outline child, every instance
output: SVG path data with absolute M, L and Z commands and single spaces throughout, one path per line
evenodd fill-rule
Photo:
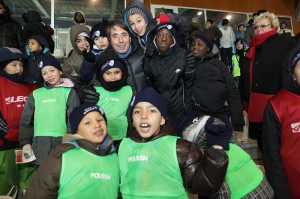
M 74 50 L 72 52 L 70 56 L 66 59 L 62 65 L 64 77 L 65 76 L 69 78 L 74 82 L 76 86 L 79 85 L 83 84 L 83 82 L 81 78 L 80 72 L 82 65 L 84 57 L 82 52 L 84 51 L 89 52 L 91 48 L 90 47 L 89 39 L 90 32 L 88 28 L 84 25 L 76 25 L 71 27 L 70 32 L 70 36 L 72 45 Z
M 34 36 L 30 36 L 25 46 L 26 54 L 28 55 L 27 59 L 28 63 L 28 67 L 25 68 L 24 71 L 23 77 L 25 82 L 38 85 L 40 88 L 43 84 L 43 80 L 40 74 L 40 72 L 37 66 L 44 57 L 50 54 L 47 40 L 43 37 L 38 35 L 32 35 Z
M 60 63 L 51 55 L 49 55 L 43 59 L 38 66 L 41 71 L 41 74 L 44 80 L 44 87 L 39 88 L 29 95 L 24 108 L 20 125 L 20 143 L 23 152 L 31 156 L 31 148 L 36 158 L 35 165 L 38 167 L 48 154 L 54 149 L 56 145 L 60 144 L 63 136 L 67 130 L 67 125 L 66 116 L 68 117 L 73 108 L 74 107 L 79 105 L 79 99 L 74 89 L 73 90 L 74 85 L 72 81 L 67 78 L 61 78 L 62 70 Z M 32 124 L 32 119 L 33 121 L 33 127 Z M 70 125 L 68 125 L 69 130 Z
M 126 115 L 127 110 L 131 100 L 133 93 L 132 89 L 127 83 L 128 72 L 126 64 L 119 60 L 109 60 L 99 67 L 96 73 L 96 79 L 100 84 L 102 86 L 95 86 L 96 91 L 100 94 L 100 99 L 97 104 L 98 105 L 103 108 L 106 113 L 108 124 L 107 126 L 109 135 L 112 136 L 117 149 L 122 139 L 127 136 L 128 122 Z
M 0 121 L 0 195 L 6 195 L 12 186 L 19 186 L 20 191 L 24 191 L 27 187 L 34 169 L 27 164 L 17 165 L 15 162 L 15 150 L 19 148 L 19 127 L 22 111 L 28 95 L 37 87 L 34 85 L 30 85 L 22 83 L 22 77 L 25 60 L 25 57 L 19 49 L 5 47 L 0 49 Z
M 299 187 L 300 177 L 299 146 L 300 141 L 299 132 L 300 132 L 299 128 L 300 114 L 299 116 L 300 106 L 300 48 L 298 45 L 290 54 L 284 64 L 282 89 L 273 97 L 269 100 L 264 113 L 262 134 L 263 152 L 263 162 L 265 169 L 267 178 L 275 191 L 275 198 L 300 198 L 300 191 Z
M 239 62 L 240 58 L 244 57 L 246 52 L 245 44 L 243 40 L 243 38 L 237 38 L 234 43 L 236 50 L 236 52 L 232 55 L 232 59 L 233 69 L 232 74 L 237 85 L 239 84 L 239 78 L 241 74 L 240 71 Z
M 191 109 L 191 105 L 187 99 L 191 99 L 191 78 L 187 78 L 185 74 L 189 67 L 194 68 L 195 62 L 189 65 L 186 58 L 187 51 L 177 46 L 176 45 L 176 36 L 177 32 L 176 29 L 172 23 L 166 22 L 168 23 L 162 23 L 156 26 L 154 30 L 150 33 L 155 49 L 153 52 L 148 51 L 149 49 L 145 52 L 147 53 L 143 61 L 144 70 L 148 85 L 151 86 L 159 92 L 165 100 L 167 107 L 167 112 L 169 119 L 173 119 L 177 117 L 182 113 L 187 110 Z
M 129 3 L 124 12 L 123 17 L 124 22 L 129 29 L 132 34 L 138 39 L 140 46 L 144 49 L 146 48 L 148 39 L 148 33 L 155 27 L 156 23 L 157 22 L 153 19 L 152 14 L 147 8 L 144 3 L 138 0 L 134 0 Z
M 228 162 L 227 157 L 221 146 L 213 146 L 204 152 L 197 149 L 195 145 L 187 141 L 171 135 L 167 124 L 167 115 L 164 100 L 153 88 L 146 88 L 135 96 L 132 102 L 130 111 L 135 129 L 129 134 L 129 138 L 124 138 L 120 144 L 119 153 L 119 157 L 121 176 L 120 190 L 123 198 L 188 198 L 185 189 L 193 193 L 199 193 L 202 195 L 207 195 L 217 191 L 223 182 L 225 175 Z
M 108 21 L 104 19 L 103 18 L 103 22 L 97 23 L 96 26 L 95 24 L 91 30 L 90 37 L 92 41 L 93 45 L 93 47 L 91 51 L 87 51 L 87 50 L 82 51 L 84 58 L 80 72 L 80 73 L 82 80 L 88 83 L 92 80 L 94 75 L 96 71 L 98 60 L 104 58 L 104 60 L 106 55 L 102 54 L 109 46 L 109 42 L 107 36 L 106 28 Z M 103 56 L 104 57 L 100 58 L 101 53 Z
M 89 198 L 95 198 L 116 199 L 118 194 L 119 182 L 119 175 L 120 175 L 118 158 L 115 151 L 111 137 L 107 135 L 107 121 L 104 111 L 96 105 L 84 104 L 74 108 L 70 116 L 71 129 L 73 134 L 66 134 L 63 139 L 63 144 L 57 146 L 55 150 L 50 154 L 38 170 L 32 180 L 24 198 L 32 199 L 35 198 L 41 199 L 56 198 L 70 198 L 74 199 Z
M 199 118 L 185 129 L 183 133 L 183 138 L 196 144 L 201 150 L 216 144 L 221 145 L 225 149 L 229 159 L 229 163 L 226 174 L 225 181 L 220 189 L 209 198 L 230 198 L 235 199 L 246 198 L 250 199 L 251 198 L 270 199 L 274 197 L 274 193 L 272 188 L 264 176 L 262 172 L 248 154 L 236 144 L 231 141 L 229 136 L 233 134 L 232 127 L 228 118 L 224 117 L 222 121 L 216 118 L 205 115 Z

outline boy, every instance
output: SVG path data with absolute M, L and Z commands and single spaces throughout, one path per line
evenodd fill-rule
M 107 135 L 107 120 L 104 111 L 96 105 L 84 104 L 74 108 L 70 116 L 71 130 L 74 135 L 66 134 L 63 139 L 63 144 L 59 145 L 47 158 L 38 170 L 32 180 L 24 198 L 32 199 L 67 198 L 77 199 L 86 198 L 95 198 L 116 199 L 118 194 L 119 180 L 119 167 L 118 158 L 115 151 L 111 137 Z
M 129 137 L 122 140 L 119 150 L 119 157 L 121 176 L 121 181 L 120 188 L 123 199 L 130 198 L 188 198 L 185 189 L 193 193 L 199 193 L 202 195 L 207 195 L 217 191 L 223 182 L 227 168 L 228 160 L 221 146 L 214 146 L 203 152 L 197 149 L 195 145 L 190 142 L 168 134 L 172 132 L 168 129 L 166 107 L 164 103 L 164 99 L 152 88 L 146 88 L 135 96 L 131 104 L 130 111 L 132 118 L 134 129 L 130 132 Z
M 94 55 L 100 55 L 100 53 L 106 50 L 109 46 L 109 42 L 107 37 L 106 28 L 108 22 L 107 20 L 103 20 L 103 22 L 98 23 L 93 26 L 91 30 L 90 37 L 92 39 L 93 43 L 93 47 L 92 51 Z
M 38 66 L 41 72 L 41 74 L 44 80 L 44 86 L 36 90 L 28 96 L 22 115 L 20 126 L 20 143 L 23 152 L 31 156 L 33 151 L 36 157 L 35 165 L 38 167 L 48 154 L 54 149 L 56 145 L 60 144 L 63 136 L 67 130 L 66 114 L 67 118 L 74 107 L 79 105 L 79 99 L 74 89 L 73 90 L 74 84 L 69 78 L 61 78 L 62 70 L 60 63 L 51 55 L 49 55 L 43 59 Z M 71 128 L 69 124 L 67 128 Z M 33 127 L 32 124 L 32 118 L 33 120 Z
M 31 177 L 35 169 L 28 164 L 17 165 L 15 162 L 15 150 L 19 148 L 19 125 L 24 105 L 29 94 L 36 89 L 35 85 L 24 84 L 22 81 L 23 69 L 24 69 L 25 57 L 20 50 L 13 48 L 4 48 L 0 48 L 0 114 L 0 195 L 6 195 L 11 188 L 11 187 L 19 185 L 19 190 L 24 191 L 27 187 Z
M 48 43 L 46 39 L 42 36 L 36 35 L 32 35 L 34 36 L 30 36 L 25 46 L 25 50 L 28 57 L 27 56 L 28 65 L 29 66 L 24 69 L 23 79 L 24 77 L 24 82 L 38 85 L 40 88 L 43 84 L 43 79 L 41 78 L 40 71 L 37 66 L 44 57 L 50 54 Z
M 246 48 L 245 43 L 243 39 L 244 38 L 237 38 L 235 42 L 234 43 L 236 50 L 236 51 L 232 56 L 232 61 L 233 67 L 232 74 L 237 85 L 239 85 L 239 79 L 241 74 L 240 69 L 239 62 L 240 58 L 242 58 L 245 56 L 246 52 Z
M 102 86 L 94 86 L 95 90 L 101 96 L 97 104 L 98 105 L 103 108 L 106 113 L 108 122 L 108 131 L 110 136 L 112 136 L 117 149 L 122 139 L 127 136 L 128 122 L 126 115 L 129 104 L 133 94 L 131 87 L 127 83 L 128 72 L 126 64 L 123 61 L 115 59 L 116 60 L 109 60 L 102 65 L 99 66 L 96 73 L 96 79 L 99 83 L 97 84 Z

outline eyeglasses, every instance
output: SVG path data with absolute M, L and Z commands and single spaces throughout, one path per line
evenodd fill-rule
M 254 28 L 256 30 L 260 28 L 263 29 L 270 25 L 271 24 L 265 24 L 261 25 L 255 25 Z

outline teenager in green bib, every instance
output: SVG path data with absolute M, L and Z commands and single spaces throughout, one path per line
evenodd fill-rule
M 205 151 L 200 151 L 195 144 L 172 135 L 172 133 L 167 119 L 166 108 L 163 98 L 152 88 L 146 88 L 135 96 L 131 103 L 130 112 L 133 122 L 133 129 L 129 133 L 128 138 L 124 138 L 121 143 L 119 149 L 119 157 L 121 177 L 120 189 L 123 199 L 138 198 L 165 199 L 170 198 L 179 199 L 183 198 L 188 199 L 186 190 L 206 196 L 211 194 L 218 190 L 223 183 L 228 163 L 228 158 L 221 146 L 214 146 L 209 148 Z
M 233 129 L 228 117 L 223 117 L 222 120 L 217 118 L 205 115 L 198 118 L 183 131 L 183 138 L 196 144 L 197 144 L 200 149 L 204 149 L 213 145 L 221 145 L 225 150 L 229 158 L 229 162 L 224 183 L 217 192 L 208 198 L 214 199 L 218 198 L 245 199 L 270 199 L 274 198 L 274 193 L 272 188 L 263 173 L 255 163 L 248 153 L 232 141 Z
M 74 83 L 68 78 L 62 78 L 62 68 L 60 63 L 53 55 L 46 55 L 37 66 L 40 71 L 41 75 L 44 80 L 44 86 L 35 90 L 29 95 L 24 107 L 20 123 L 20 132 L 19 139 L 22 150 L 26 158 L 32 156 L 32 150 L 36 158 L 34 164 L 38 167 L 52 150 L 59 144 L 61 144 L 63 135 L 71 128 L 67 120 L 67 119 L 72 109 L 80 104 L 79 98 L 74 88 Z
M 114 199 L 118 198 L 119 180 L 120 173 L 118 157 L 115 151 L 112 138 L 107 135 L 107 119 L 103 109 L 96 105 L 88 104 L 84 104 L 74 108 L 70 116 L 71 129 L 73 134 L 66 134 L 63 138 L 63 143 L 57 146 L 53 152 L 49 155 L 45 161 L 39 168 L 34 176 L 26 193 L 24 199 L 78 199 L 87 198 L 91 199 L 95 198 Z

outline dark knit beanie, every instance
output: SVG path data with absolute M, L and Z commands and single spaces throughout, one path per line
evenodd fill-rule
M 201 39 L 207 46 L 210 50 L 211 52 L 213 45 L 213 43 L 211 38 L 206 32 L 200 31 L 195 31 L 191 33 L 191 35 L 192 39 L 197 38 Z
M 95 111 L 101 114 L 103 117 L 107 125 L 107 119 L 103 109 L 97 105 L 93 104 L 82 104 L 82 105 L 75 107 L 70 114 L 69 120 L 70 122 L 71 128 L 71 132 L 75 134 L 78 128 L 79 124 L 85 115 L 86 115 L 91 112 Z
M 130 107 L 130 116 L 132 117 L 133 110 L 136 105 L 140 102 L 146 102 L 150 103 L 158 109 L 163 117 L 166 119 L 167 119 L 167 111 L 164 99 L 163 98 L 157 91 L 150 87 L 148 87 L 136 94 L 131 102 Z
M 133 14 L 140 14 L 144 19 L 147 25 L 148 23 L 148 19 L 145 14 L 143 10 L 138 7 L 131 7 L 133 8 L 129 8 L 127 14 L 127 21 L 129 21 L 129 16 Z
M 63 71 L 60 63 L 55 57 L 49 54 L 50 55 L 47 55 L 42 59 L 38 65 L 38 69 L 39 67 L 40 71 L 43 67 L 48 66 L 52 66 L 61 71 Z
M 90 38 L 93 40 L 98 37 L 102 36 L 103 37 L 107 37 L 106 26 L 104 23 L 101 22 L 96 24 L 92 27 L 90 35 Z
M 294 51 L 296 52 L 292 55 L 291 60 L 291 70 L 293 73 L 297 64 L 300 59 L 300 49 L 296 50 L 298 51 Z
M 222 22 L 222 24 L 220 25 L 224 26 L 229 24 L 229 20 L 227 19 L 223 19 Z
M 101 66 L 100 71 L 101 75 L 102 75 L 108 70 L 112 68 L 120 68 L 122 70 L 124 67 L 123 63 L 121 61 L 117 60 L 110 60 L 108 61 L 104 64 Z
M 161 23 L 156 26 L 154 30 L 154 36 L 156 36 L 159 31 L 163 29 L 167 29 L 168 30 L 172 33 L 173 37 L 176 37 L 177 35 L 177 31 L 174 25 L 175 24 L 173 24 L 169 22 L 165 23 Z
M 12 61 L 16 60 L 20 60 L 25 59 L 25 56 L 19 49 L 7 47 L 3 47 L 1 48 L 0 49 L 0 66 L 3 70 L 6 66 L 6 65 Z

